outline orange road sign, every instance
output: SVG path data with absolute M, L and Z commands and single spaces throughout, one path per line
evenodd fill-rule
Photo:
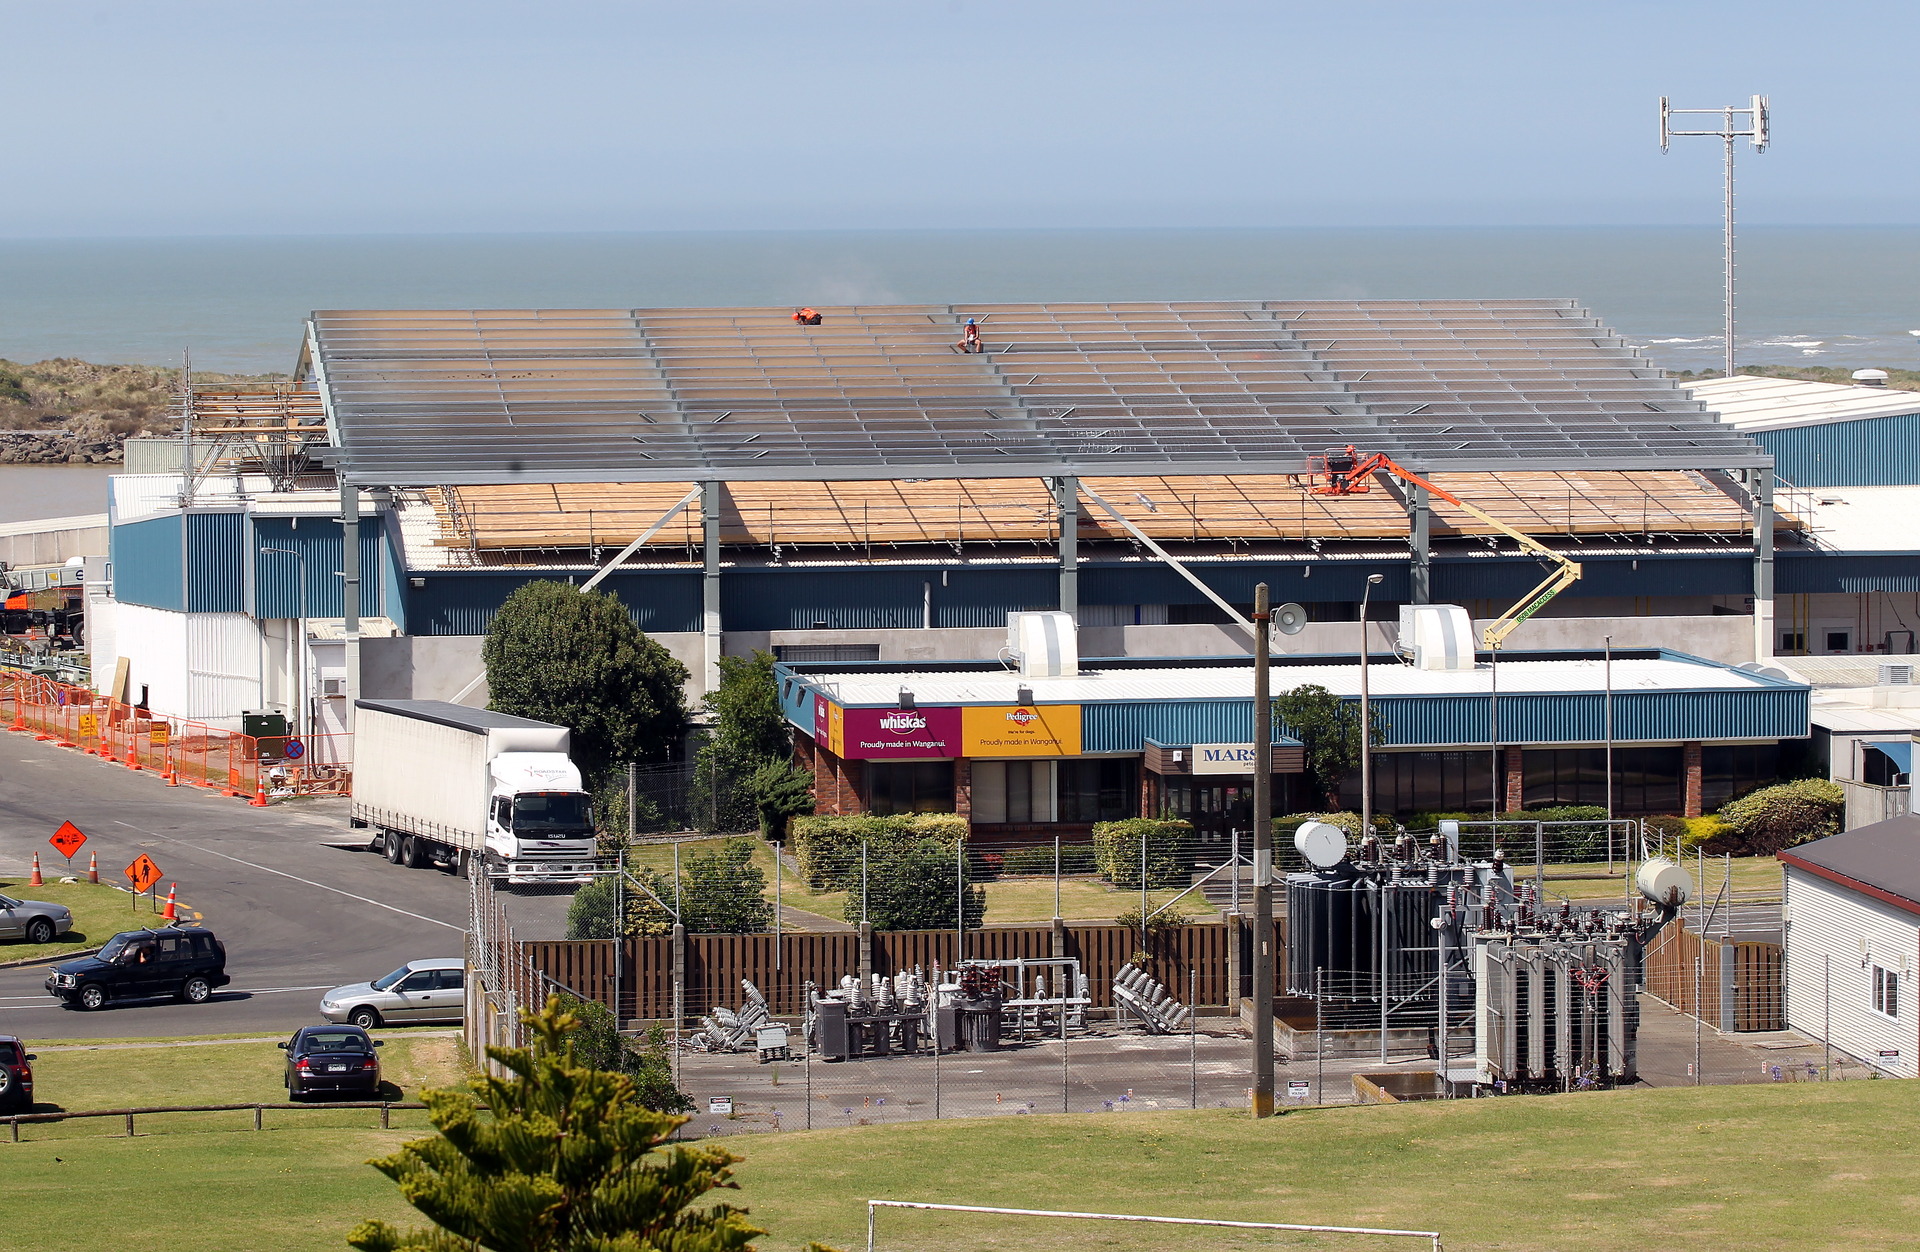
M 88 839 L 87 835 L 71 822 L 67 821 L 63 823 L 49 839 L 49 843 L 65 857 L 70 859 Z
M 136 891 L 147 891 L 163 877 L 161 869 L 148 855 L 143 853 L 124 870 L 125 875 L 132 883 Z

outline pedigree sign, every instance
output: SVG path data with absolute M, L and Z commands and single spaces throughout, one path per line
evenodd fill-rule
M 963 755 L 970 757 L 1023 756 L 1079 756 L 1082 750 L 1082 707 L 1074 705 L 1005 706 L 969 707 L 963 710 L 962 724 Z

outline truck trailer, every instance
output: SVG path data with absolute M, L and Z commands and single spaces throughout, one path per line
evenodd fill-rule
M 589 881 L 595 869 L 595 844 L 589 801 L 578 770 L 568 757 L 569 729 L 521 717 L 439 701 L 364 699 L 356 701 L 355 759 L 350 824 L 372 830 L 368 848 L 412 869 L 433 865 L 461 874 L 474 873 L 476 864 L 507 882 L 576 883 Z

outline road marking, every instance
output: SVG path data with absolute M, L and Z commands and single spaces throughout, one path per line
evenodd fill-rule
M 323 890 L 420 920 L 465 933 L 466 928 L 413 912 L 379 901 L 269 867 L 234 857 L 181 840 L 151 832 L 124 822 L 115 822 L 139 833 L 183 846 Z
M 225 988 L 217 990 L 213 993 L 216 1000 L 222 996 L 237 994 L 253 995 L 321 991 L 331 990 L 339 984 L 325 984 L 312 986 L 259 988 Z M 49 1004 L 49 996 L 41 996 L 0 998 L 0 1005 L 24 1005 Z M 59 1001 L 51 1001 L 57 1005 Z

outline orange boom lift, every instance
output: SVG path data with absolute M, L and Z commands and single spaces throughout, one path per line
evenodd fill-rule
M 1344 451 L 1310 459 L 1309 492 L 1319 495 L 1344 496 L 1369 492 L 1374 475 L 1383 474 L 1425 489 L 1429 494 L 1447 502 L 1515 542 L 1525 551 L 1552 565 L 1552 572 L 1505 614 L 1486 627 L 1482 643 L 1489 651 L 1500 649 L 1508 635 L 1581 577 L 1581 565 L 1550 549 L 1538 541 L 1378 453 L 1362 455 L 1350 444 Z

